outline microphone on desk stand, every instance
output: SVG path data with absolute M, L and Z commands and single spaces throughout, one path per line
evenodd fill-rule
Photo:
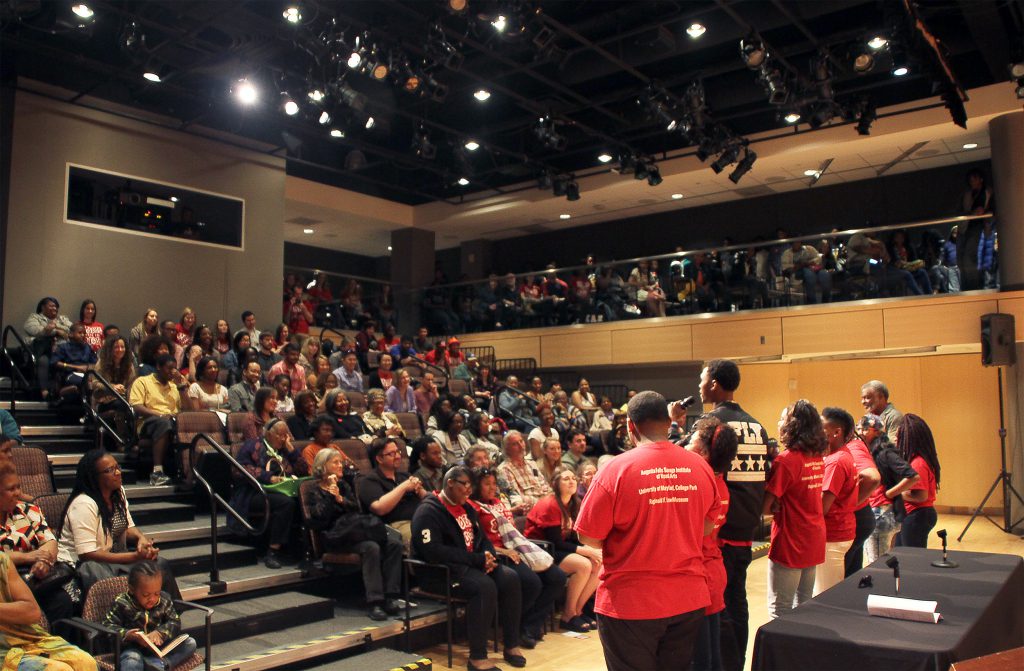
M 898 595 L 900 591 L 900 570 L 898 557 L 892 556 L 884 563 L 893 570 L 895 581 L 896 594 Z
M 931 566 L 942 568 L 956 568 L 960 565 L 957 562 L 949 560 L 947 550 L 947 533 L 945 529 L 942 529 L 936 532 L 942 543 L 942 547 L 943 555 L 941 560 L 931 562 Z

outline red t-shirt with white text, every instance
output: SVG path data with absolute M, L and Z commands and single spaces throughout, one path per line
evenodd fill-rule
M 910 465 L 920 476 L 920 480 L 914 486 L 910 487 L 910 491 L 919 490 L 925 490 L 928 496 L 924 502 L 915 503 L 907 500 L 904 496 L 904 505 L 907 514 L 921 508 L 933 507 L 936 496 L 936 484 L 934 472 L 927 462 L 921 456 L 916 456 L 911 460 Z
M 721 507 L 720 512 L 715 521 L 713 532 L 703 537 L 702 546 L 705 572 L 707 577 L 711 603 L 705 610 L 706 616 L 717 613 L 725 609 L 724 592 L 727 582 L 727 576 L 718 539 L 718 531 L 725 521 L 728 509 L 730 496 L 728 487 L 723 474 L 717 474 L 716 481 Z
M 829 492 L 836 496 L 824 518 L 826 533 L 826 542 L 841 542 L 854 539 L 856 534 L 856 522 L 855 513 L 858 489 L 857 478 L 858 471 L 851 452 L 845 446 L 824 458 L 824 474 L 822 484 L 822 493 Z
M 769 556 L 771 560 L 789 568 L 800 569 L 816 566 L 824 562 L 825 552 L 825 528 L 822 509 L 822 483 L 824 468 L 822 457 L 794 450 L 785 450 L 774 460 L 766 487 L 779 501 L 780 510 L 774 515 L 771 532 Z
M 844 446 L 849 450 L 855 464 L 857 474 L 867 469 L 875 469 L 876 465 L 868 447 L 859 437 L 855 437 Z M 869 501 L 866 500 L 856 507 L 856 511 L 870 504 Z
M 603 559 L 595 610 L 605 616 L 630 620 L 664 618 L 706 608 L 711 602 L 704 570 L 703 543 L 704 521 L 718 519 L 721 503 L 714 473 L 703 458 L 667 441 L 643 445 L 618 456 L 601 469 L 595 477 L 584 500 L 575 526 L 579 534 L 603 541 Z
M 540 499 L 528 513 L 524 533 L 528 538 L 544 540 L 543 529 L 553 527 L 562 528 L 562 539 L 568 538 L 572 530 L 563 528 L 562 512 L 554 495 L 549 495 Z
M 474 546 L 475 536 L 471 521 L 466 511 L 463 506 L 450 505 L 443 496 L 438 495 L 438 498 L 456 521 L 464 536 L 464 543 L 468 552 L 473 552 Z
M 83 326 L 85 333 L 85 341 L 94 352 L 98 352 L 102 347 L 104 340 L 103 332 L 105 326 L 101 323 L 95 321 L 90 324 L 86 324 L 83 322 L 77 322 Z

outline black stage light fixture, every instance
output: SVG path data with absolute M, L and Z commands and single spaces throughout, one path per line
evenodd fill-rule
M 871 126 L 877 117 L 876 106 L 874 101 L 870 99 L 866 99 L 861 104 L 857 118 L 857 132 L 861 135 L 869 135 Z
M 580 192 L 578 184 L 575 179 L 571 179 L 566 185 L 565 194 L 568 201 L 578 201 L 580 198 Z
M 770 62 L 766 62 L 760 69 L 759 77 L 768 95 L 768 100 L 771 105 L 785 105 L 789 97 L 789 89 L 785 82 L 785 78 L 780 69 L 776 67 Z
M 550 171 L 546 170 L 539 175 L 537 179 L 537 187 L 541 190 L 548 190 L 553 188 L 553 176 Z
M 569 183 L 569 178 L 564 176 L 553 177 L 552 184 L 553 195 L 557 197 L 566 196 Z
M 651 163 L 648 168 L 648 172 L 647 179 L 649 186 L 656 186 L 664 182 L 660 174 L 660 170 L 655 163 Z
M 745 147 L 743 159 L 739 161 L 736 167 L 728 177 L 734 184 L 738 184 L 739 180 L 752 169 L 753 165 L 757 158 L 757 154 Z
M 757 70 L 764 64 L 768 57 L 768 53 L 762 41 L 754 33 L 740 41 L 740 53 L 743 60 L 747 67 L 753 70 Z
M 701 162 L 705 162 L 709 157 L 719 152 L 716 145 L 709 137 L 702 138 L 696 151 L 696 156 Z
M 634 171 L 634 179 L 639 180 L 643 180 L 647 178 L 649 174 L 650 168 L 649 164 L 646 160 L 638 158 L 636 161 Z
M 1015 94 L 1018 99 L 1024 99 L 1024 61 L 1020 62 L 1014 63 L 1009 66 L 1010 77 L 1014 80 L 1015 86 Z
M 567 146 L 567 139 L 557 132 L 557 122 L 548 115 L 538 118 L 538 123 L 534 129 L 534 133 L 542 143 L 548 147 L 557 151 L 564 151 Z
M 875 65 L 875 58 L 872 48 L 865 46 L 857 48 L 852 54 L 851 63 L 853 71 L 859 75 L 863 75 L 872 71 Z
M 436 146 L 432 143 L 423 123 L 421 123 L 413 136 L 412 143 L 412 148 L 417 157 L 427 160 L 433 160 L 436 156 Z
M 739 150 L 739 145 L 733 144 L 724 149 L 720 156 L 710 165 L 716 174 L 720 173 L 729 165 L 737 161 Z

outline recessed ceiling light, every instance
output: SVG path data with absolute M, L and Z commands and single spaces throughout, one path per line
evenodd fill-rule
M 806 169 L 803 174 L 808 177 L 815 177 L 819 175 L 820 174 L 819 170 L 815 169 Z
M 304 234 L 310 235 L 314 234 L 314 229 L 310 228 L 304 228 L 303 231 Z
M 258 98 L 258 92 L 255 86 L 246 79 L 240 79 L 237 83 L 235 92 L 240 102 L 247 105 L 254 104 Z
M 478 89 L 473 95 L 477 100 L 482 102 L 487 100 L 491 97 L 491 93 L 486 89 Z
M 387 246 L 387 251 L 392 251 L 392 246 L 390 245 Z
M 299 108 L 298 104 L 294 101 L 289 99 L 284 104 L 284 110 L 287 115 L 293 116 L 299 112 Z
M 322 125 L 328 124 L 331 120 L 331 116 L 328 111 L 323 111 L 319 117 L 318 121 Z
M 559 215 L 560 220 L 567 220 L 571 218 L 571 214 L 564 213 Z
M 335 128 L 330 131 L 331 137 L 337 138 L 341 138 L 345 137 L 345 132 L 339 129 Z
M 144 79 L 151 82 L 157 83 L 161 83 L 161 77 L 159 73 L 155 71 L 146 71 L 143 75 Z
M 92 18 L 94 15 L 94 11 L 87 5 L 83 3 L 77 3 L 71 7 L 73 13 L 77 16 L 84 19 Z
M 609 153 L 603 153 L 598 156 L 598 160 L 602 163 L 606 163 L 610 162 L 613 158 Z
M 374 117 L 371 116 L 370 115 L 365 123 L 365 128 L 367 129 L 371 129 L 375 126 L 375 121 Z
M 498 15 L 491 23 L 495 30 L 499 32 L 504 32 L 507 26 L 507 18 L 503 15 Z
M 684 197 L 682 193 L 675 193 L 671 195 L 671 199 L 677 200 L 681 199 Z
M 474 140 L 468 140 L 464 145 L 465 148 L 470 151 L 475 151 L 481 146 Z
M 873 36 L 867 43 L 870 48 L 875 49 L 881 49 L 887 45 L 887 40 L 880 36 Z
M 300 22 L 302 18 L 301 9 L 297 5 L 293 5 L 286 8 L 283 13 L 283 17 L 288 23 L 296 24 Z
M 896 68 L 891 72 L 895 76 L 903 76 L 909 73 L 909 69 L 905 66 L 901 66 Z
M 174 196 L 172 196 L 168 199 L 173 202 L 177 202 L 179 201 L 178 197 Z
M 706 27 L 699 23 L 693 22 L 686 30 L 687 34 L 692 38 L 697 38 L 703 35 L 706 31 Z
M 466 186 L 470 183 L 468 179 L 464 177 L 460 177 L 457 181 L 457 183 L 461 186 Z
M 796 123 L 801 119 L 801 115 L 794 111 L 786 114 L 784 118 L 786 122 L 791 124 Z
M 975 149 L 979 146 L 978 145 L 977 143 L 966 143 L 962 146 L 964 150 L 970 150 Z
M 310 99 L 315 102 L 320 102 L 324 99 L 324 94 L 321 90 L 317 89 L 313 89 L 307 94 Z

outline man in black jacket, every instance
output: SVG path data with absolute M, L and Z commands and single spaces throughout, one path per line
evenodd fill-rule
M 487 656 L 488 629 L 493 621 L 496 607 L 501 605 L 505 661 L 515 667 L 525 667 L 526 661 L 519 648 L 519 627 L 521 611 L 521 595 L 519 579 L 513 570 L 498 563 L 493 546 L 484 534 L 477 514 L 467 502 L 472 486 L 470 471 L 458 465 L 446 471 L 443 490 L 425 496 L 412 519 L 412 540 L 414 555 L 428 562 L 448 565 L 452 581 L 452 594 L 467 600 L 467 635 L 470 645 L 469 670 L 494 668 Z M 425 586 L 443 592 L 443 585 L 431 584 L 428 575 L 424 575 Z
M 744 666 L 748 635 L 749 612 L 746 591 L 746 573 L 752 558 L 752 542 L 761 522 L 761 514 L 766 478 L 773 455 L 769 450 L 767 432 L 757 420 L 743 410 L 732 398 L 740 382 L 740 373 L 736 362 L 718 359 L 708 362 L 700 377 L 700 400 L 715 407 L 708 413 L 735 429 L 738 439 L 738 452 L 725 479 L 731 498 L 726 520 L 719 532 L 719 542 L 727 575 L 721 637 L 723 667 L 728 671 L 740 671 Z M 674 423 L 685 419 L 685 410 L 673 403 L 671 410 Z

